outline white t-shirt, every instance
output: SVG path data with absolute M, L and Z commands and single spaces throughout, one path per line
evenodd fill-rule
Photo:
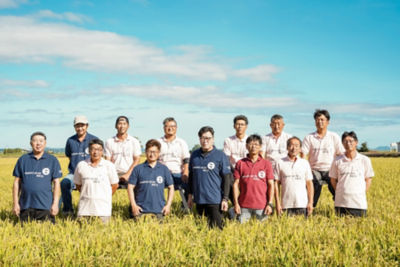
M 276 180 L 280 181 L 281 185 L 281 204 L 283 209 L 296 208 L 306 208 L 308 203 L 308 198 L 306 185 L 306 181 L 311 181 L 313 178 L 311 169 L 308 161 L 299 157 L 297 157 L 296 161 L 291 161 L 288 156 L 276 162 L 275 174 Z
M 266 158 L 270 160 L 274 168 L 274 166 L 276 161 L 283 158 L 283 157 L 287 156 L 287 140 L 292 137 L 292 135 L 282 132 L 280 136 L 277 138 L 271 133 L 262 137 L 262 151 L 265 152 Z
M 183 160 L 187 158 L 188 160 L 190 157 L 190 155 L 187 143 L 183 139 L 176 137 L 173 141 L 169 142 L 164 138 L 166 137 L 162 137 L 157 140 L 161 143 L 161 148 L 159 161 L 163 164 L 167 166 L 171 173 L 176 174 L 180 174 L 182 171 Z
M 102 159 L 97 166 L 93 167 L 89 158 L 87 160 L 79 162 L 75 171 L 74 178 L 74 183 L 81 186 L 80 198 L 78 208 L 78 216 L 111 216 L 112 204 L 112 191 L 111 184 L 118 184 L 119 180 L 114 164 L 108 160 Z
M 223 152 L 228 156 L 231 166 L 234 168 L 237 162 L 241 159 L 246 157 L 248 153 L 248 151 L 246 147 L 246 141 L 248 137 L 246 134 L 243 139 L 240 139 L 235 135 L 229 137 L 224 140 Z
M 133 163 L 133 156 L 141 156 L 141 147 L 139 141 L 135 137 L 129 136 L 124 140 L 119 139 L 115 136 L 107 140 L 105 146 L 105 156 L 111 160 L 115 165 L 118 175 L 122 175 L 126 173 L 129 169 Z
M 344 149 L 339 136 L 333 132 L 327 131 L 326 135 L 321 139 L 316 131 L 306 136 L 303 141 L 302 147 L 302 151 L 304 155 L 309 155 L 308 159 L 310 163 L 312 170 L 323 171 L 329 171 L 330 168 L 335 157 L 340 155 L 344 153 L 345 149 Z
M 330 177 L 337 180 L 335 195 L 335 207 L 339 207 L 359 209 L 367 209 L 366 186 L 365 178 L 372 178 L 374 175 L 370 159 L 362 154 L 357 153 L 356 157 L 352 160 L 349 159 L 344 155 L 337 157 L 333 163 L 329 173 Z

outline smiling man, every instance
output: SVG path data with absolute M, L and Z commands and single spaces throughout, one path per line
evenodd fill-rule
M 57 158 L 45 152 L 46 142 L 46 137 L 44 133 L 40 132 L 36 132 L 31 135 L 30 144 L 32 148 L 32 152 L 24 155 L 19 158 L 14 168 L 13 175 L 15 177 L 13 187 L 13 211 L 15 215 L 19 216 L 21 223 L 31 220 L 49 220 L 55 224 L 55 217 L 59 210 L 58 206 L 60 193 L 60 182 L 59 178 L 63 176 Z M 54 188 L 52 191 L 52 184 Z

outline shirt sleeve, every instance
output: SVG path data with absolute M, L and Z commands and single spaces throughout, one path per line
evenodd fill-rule
M 335 134 L 334 138 L 335 140 L 334 139 L 335 147 L 335 155 L 338 156 L 342 154 L 344 154 L 345 150 L 342 143 L 340 138 L 339 135 Z
M 19 158 L 14 168 L 13 172 L 13 176 L 16 177 L 22 178 L 23 174 L 22 176 L 23 173 L 21 161 L 21 158 Z
M 338 171 L 337 160 L 334 160 L 329 171 L 329 177 L 337 180 L 338 178 Z
M 313 180 L 313 176 L 312 172 L 311 167 L 308 161 L 305 161 L 306 175 L 306 181 Z
M 364 174 L 365 178 L 372 178 L 374 176 L 374 172 L 372 167 L 371 160 L 367 157 L 365 157 L 364 160 L 365 172 Z
M 183 154 L 182 153 L 183 157 L 182 160 L 187 159 L 191 158 L 190 157 L 190 154 L 189 149 L 187 144 L 183 139 L 181 143 L 182 148 Z
M 280 160 L 276 162 L 274 169 L 274 174 L 275 180 L 279 181 L 281 180 L 280 177 L 280 170 L 281 160 Z
M 266 176 L 267 180 L 272 180 L 274 179 L 274 175 L 271 162 L 268 160 L 266 160 Z
M 267 144 L 266 137 L 267 136 L 263 136 L 262 139 L 261 151 L 263 151 L 265 153 L 267 149 L 266 146 L 267 146 L 266 142 Z
M 139 142 L 135 137 L 133 140 L 133 144 L 134 148 L 133 155 L 137 157 L 141 155 L 142 154 L 141 147 Z
M 71 158 L 71 150 L 69 142 L 69 138 L 66 143 L 65 150 L 65 155 L 69 158 Z
M 111 158 L 112 156 L 112 146 L 111 141 L 110 139 L 106 141 L 105 146 L 105 155 L 107 158 Z
M 117 173 L 116 168 L 114 164 L 112 162 L 108 161 L 110 163 L 108 168 L 109 172 L 109 178 L 110 184 L 117 184 L 119 182 L 119 178 Z
M 229 161 L 227 156 L 223 153 L 222 152 L 221 168 L 221 172 L 222 172 L 221 176 L 227 174 L 231 173 L 231 169 Z
M 78 185 L 82 185 L 82 177 L 80 173 L 80 169 L 84 161 L 81 161 L 77 166 L 74 173 L 74 177 L 73 180 L 74 184 Z
M 138 184 L 137 183 L 138 178 L 139 174 L 139 168 L 137 167 L 135 167 L 132 172 L 129 178 L 128 183 L 134 185 Z
M 224 155 L 231 156 L 231 151 L 229 143 L 229 138 L 226 138 L 224 141 L 223 148 L 223 152 L 226 154 Z
M 52 179 L 56 179 L 62 177 L 62 172 L 58 159 L 55 157 L 54 156 L 53 162 L 52 175 Z
M 173 181 L 171 173 L 167 167 L 165 167 L 165 187 L 167 187 L 171 185 L 173 185 Z
M 235 166 L 235 167 L 233 175 L 235 180 L 240 179 L 240 175 L 241 177 L 240 173 L 241 163 L 243 161 L 240 161 L 242 160 L 238 161 L 236 165 Z
M 310 147 L 310 143 L 309 136 L 306 136 L 303 140 L 302 146 L 302 150 L 301 148 L 303 155 L 304 156 L 305 156 L 309 154 Z

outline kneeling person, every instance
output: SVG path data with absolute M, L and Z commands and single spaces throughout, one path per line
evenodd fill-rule
M 246 146 L 249 153 L 246 158 L 239 160 L 236 164 L 234 172 L 235 181 L 233 187 L 235 213 L 239 215 L 239 221 L 243 223 L 249 220 L 253 214 L 259 221 L 264 221 L 273 211 L 274 179 L 273 172 L 271 163 L 260 155 L 261 150 L 262 140 L 259 135 L 251 135 L 246 140 Z
M 288 138 L 287 145 L 288 155 L 277 162 L 275 172 L 276 170 L 276 195 L 277 211 L 280 216 L 284 210 L 289 215 L 303 215 L 308 216 L 312 214 L 313 208 L 313 198 L 314 194 L 313 185 L 313 177 L 310 165 L 307 160 L 300 157 L 299 156 L 301 149 L 301 142 L 299 138 L 295 137 Z M 279 197 L 279 191 L 281 191 L 281 197 Z M 279 186 L 281 186 L 281 190 L 279 190 Z
M 170 171 L 166 166 L 158 162 L 161 145 L 157 140 L 151 139 L 146 144 L 146 161 L 143 163 L 136 166 L 133 170 L 128 182 L 128 194 L 131 205 L 132 214 L 135 219 L 143 214 L 154 214 L 160 219 L 170 213 L 174 194 L 174 185 Z M 166 203 L 164 196 L 164 188 L 168 186 L 168 199 Z
M 80 198 L 78 206 L 78 217 L 89 217 L 93 216 L 98 217 L 105 223 L 109 221 L 111 217 L 112 207 L 112 196 L 118 187 L 118 176 L 114 164 L 111 162 L 102 158 L 103 154 L 104 145 L 102 141 L 98 139 L 94 139 L 89 142 L 89 150 L 90 158 L 86 160 L 79 162 L 74 174 L 74 182 L 80 194 Z

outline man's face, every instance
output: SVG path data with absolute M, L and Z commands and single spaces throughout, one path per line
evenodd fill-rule
M 89 153 L 92 161 L 97 161 L 101 159 L 103 155 L 103 147 L 101 145 L 97 144 L 92 144 L 89 148 Z
M 246 121 L 242 120 L 237 120 L 235 124 L 234 123 L 234 128 L 236 131 L 236 135 L 244 135 L 247 129 L 247 126 Z
M 213 134 L 212 136 L 211 132 L 204 132 L 200 138 L 200 144 L 203 151 L 208 151 L 212 150 L 214 143 Z
M 148 162 L 151 163 L 152 163 L 158 160 L 160 153 L 160 152 L 157 146 L 151 146 L 153 147 L 149 147 L 146 151 L 146 157 Z
M 35 135 L 31 140 L 30 144 L 31 144 L 32 149 L 34 153 L 39 153 L 43 152 L 46 146 L 46 141 L 44 137 L 40 135 Z
M 251 142 L 246 144 L 246 147 L 249 152 L 250 155 L 257 155 L 259 154 L 261 149 L 261 145 L 260 142 L 256 141 L 251 141 Z
M 166 136 L 175 136 L 177 131 L 177 125 L 175 121 L 169 121 L 165 123 L 164 128 L 164 132 Z
M 127 133 L 128 129 L 129 129 L 129 125 L 127 121 L 123 118 L 119 120 L 116 126 L 116 127 L 118 134 L 122 135 Z
M 327 128 L 329 124 L 329 120 L 323 115 L 318 116 L 315 120 L 315 124 L 317 129 L 322 130 L 323 130 Z
M 357 145 L 358 145 L 358 141 L 356 141 L 353 137 L 349 136 L 346 136 L 342 142 L 344 147 L 346 151 L 347 152 L 351 152 L 356 151 Z
M 288 152 L 288 156 L 292 158 L 298 156 L 300 152 L 301 148 L 300 141 L 296 139 L 291 139 L 291 141 L 289 143 L 287 148 Z
M 276 119 L 272 121 L 271 121 L 270 125 L 272 133 L 276 136 L 280 136 L 283 130 L 285 124 L 284 123 L 283 119 Z
M 74 126 L 76 133 L 79 136 L 77 137 L 81 137 L 83 136 L 87 133 L 88 125 L 89 124 L 79 123 L 77 124 L 74 125 Z

